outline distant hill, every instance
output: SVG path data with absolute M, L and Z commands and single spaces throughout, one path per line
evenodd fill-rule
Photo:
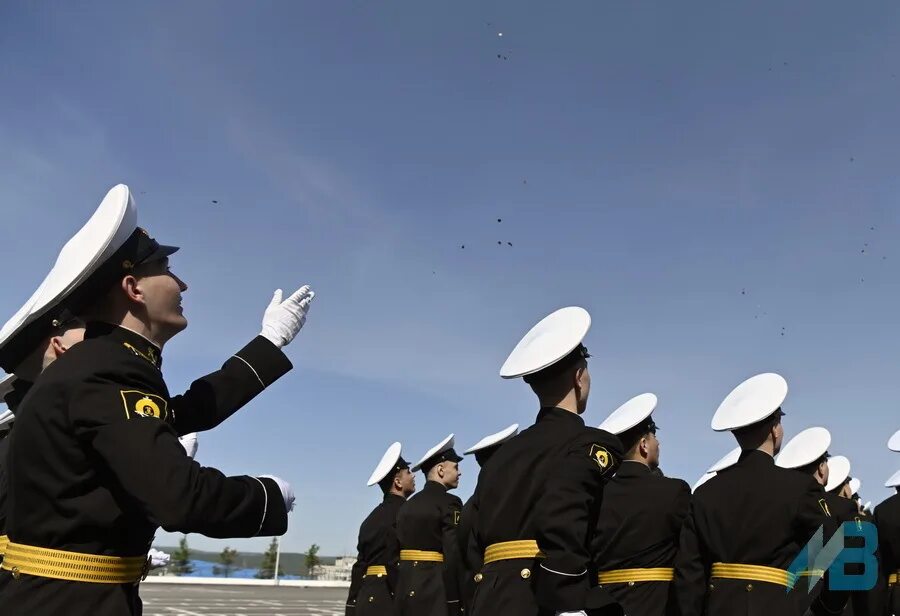
M 306 553 L 281 552 L 280 557 L 280 568 L 286 576 L 292 576 L 309 577 L 305 564 Z M 256 552 L 238 552 L 234 565 L 237 570 L 250 570 L 254 573 L 260 566 L 263 554 Z M 190 549 L 191 561 L 205 561 L 205 563 L 219 564 L 219 558 L 220 552 L 215 552 Z M 204 576 L 211 575 L 211 565 L 199 562 L 195 564 L 195 573 L 202 571 Z M 333 565 L 337 557 L 319 556 L 320 565 Z M 177 551 L 177 547 L 170 546 L 166 547 L 153 546 L 171 555 Z M 252 572 L 249 576 L 244 572 L 240 573 L 234 572 L 232 577 L 252 577 Z

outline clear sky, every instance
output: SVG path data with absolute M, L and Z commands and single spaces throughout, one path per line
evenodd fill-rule
M 299 496 L 284 549 L 301 550 L 317 542 L 325 555 L 353 551 L 359 522 L 381 497 L 364 483 L 388 444 L 399 439 L 413 461 L 447 434 L 455 431 L 460 450 L 513 422 L 531 423 L 538 408 L 526 385 L 497 377 L 503 359 L 530 325 L 556 308 L 577 303 L 590 311 L 593 390 L 585 420 L 594 426 L 623 401 L 646 390 L 657 393 L 663 471 L 691 482 L 734 444 L 729 434 L 712 433 L 708 424 L 719 402 L 738 382 L 758 372 L 780 371 L 789 381 L 786 434 L 823 424 L 833 433 L 832 453 L 850 456 L 864 500 L 881 501 L 889 492 L 880 486 L 900 465 L 885 441 L 900 426 L 898 360 L 900 125 L 900 7 L 893 3 L 802 2 L 448 3 L 250 2 L 196 0 L 191 2 L 3 2 L 0 6 L 0 239 L 5 267 L 0 314 L 11 316 L 45 275 L 63 242 L 87 219 L 110 186 L 124 181 L 136 192 L 140 221 L 158 240 L 183 246 L 172 263 L 190 286 L 184 300 L 190 327 L 165 347 L 165 376 L 173 392 L 214 368 L 255 334 L 273 289 L 311 283 L 318 294 L 303 332 L 287 350 L 296 368 L 228 422 L 200 439 L 199 461 L 232 474 L 272 473 L 290 480 Z M 263 549 L 264 539 L 224 542 L 190 537 L 195 547 Z M 474 487 L 477 466 L 467 458 L 458 494 L 465 499 Z

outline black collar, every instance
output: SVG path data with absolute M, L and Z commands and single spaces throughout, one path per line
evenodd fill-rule
M 768 467 L 775 465 L 774 457 L 763 451 L 757 450 L 745 450 L 741 452 L 737 465 L 755 467 Z
M 645 476 L 651 474 L 651 469 L 644 463 L 631 460 L 624 460 L 617 471 L 616 476 L 619 477 L 628 477 Z
M 440 491 L 446 493 L 449 489 L 441 483 L 433 480 L 427 480 L 423 491 L 433 491 L 435 492 Z
M 107 337 L 117 342 L 134 355 L 140 357 L 158 369 L 161 368 L 162 360 L 161 349 L 139 334 L 123 327 L 101 322 L 91 322 L 86 325 L 85 339 Z
M 572 421 L 577 422 L 583 426 L 585 421 L 576 413 L 556 407 L 542 407 L 539 412 L 536 421 L 536 423 L 547 421 Z

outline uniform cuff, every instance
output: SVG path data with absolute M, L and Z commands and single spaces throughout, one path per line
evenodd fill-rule
M 292 364 L 285 354 L 271 342 L 262 336 L 258 336 L 234 355 L 241 360 L 254 372 L 262 387 L 267 387 L 293 368 Z
M 285 504 L 281 491 L 276 482 L 269 478 L 256 477 L 265 491 L 265 504 L 259 530 L 256 536 L 280 536 L 286 533 L 288 525 L 287 517 L 288 513 Z

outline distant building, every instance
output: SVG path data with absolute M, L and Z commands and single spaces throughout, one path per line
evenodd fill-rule
M 315 575 L 311 576 L 313 579 L 325 581 L 350 581 L 353 566 L 357 559 L 354 557 L 340 557 L 335 560 L 335 565 L 320 565 L 316 568 Z

